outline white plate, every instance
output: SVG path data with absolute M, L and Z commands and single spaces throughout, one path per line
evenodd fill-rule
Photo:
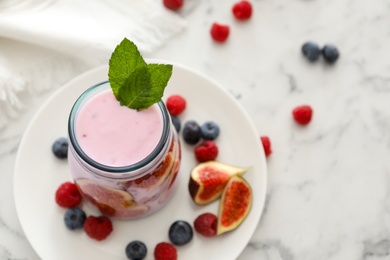
M 14 179 L 14 189 L 17 212 L 24 231 L 31 244 L 41 258 L 47 260 L 92 259 L 97 260 L 126 259 L 125 248 L 130 241 L 137 239 L 145 242 L 148 249 L 147 259 L 153 259 L 154 246 L 160 241 L 168 241 L 168 231 L 170 224 L 179 219 L 185 220 L 191 223 L 200 213 L 209 212 L 218 213 L 218 201 L 206 206 L 197 206 L 192 202 L 187 188 L 190 170 L 196 165 L 193 153 L 193 147 L 182 143 L 183 153 L 179 187 L 171 201 L 160 211 L 143 219 L 132 221 L 113 221 L 114 231 L 106 240 L 99 242 L 90 239 L 81 231 L 68 231 L 63 222 L 64 209 L 56 205 L 54 198 L 55 191 L 61 183 L 70 180 L 67 162 L 56 159 L 51 152 L 52 143 L 56 138 L 67 135 L 67 122 L 70 109 L 77 97 L 88 87 L 107 79 L 108 67 L 99 67 L 79 76 L 65 85 L 50 98 L 40 109 L 32 120 L 23 137 L 17 154 Z M 182 123 L 192 118 L 201 124 L 207 120 L 213 120 L 221 126 L 221 133 L 216 141 L 220 150 L 219 161 L 242 167 L 252 166 L 251 170 L 244 175 L 253 188 L 253 206 L 245 221 L 234 231 L 212 238 L 205 238 L 195 233 L 193 240 L 185 246 L 177 247 L 179 259 L 191 260 L 208 259 L 236 259 L 249 241 L 255 230 L 261 215 L 265 203 L 267 176 L 265 156 L 259 138 L 259 134 L 249 118 L 236 100 L 226 91 L 208 78 L 180 65 L 174 64 L 173 74 L 165 93 L 165 97 L 174 94 L 180 94 L 187 99 L 187 110 L 180 116 Z M 89 215 L 97 213 L 90 208 L 84 207 Z

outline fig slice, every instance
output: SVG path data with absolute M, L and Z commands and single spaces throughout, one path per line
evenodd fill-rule
M 104 214 L 111 217 L 124 218 L 135 218 L 144 215 L 149 209 L 149 207 L 145 205 L 138 205 L 131 194 L 125 191 L 111 188 L 104 186 L 93 181 L 88 179 L 77 179 L 75 182 L 79 189 L 82 195 L 90 202 L 94 205 Z
M 218 215 L 217 234 L 220 235 L 226 232 L 233 230 L 239 226 L 244 220 L 247 216 L 251 208 L 252 202 L 252 190 L 249 184 L 245 179 L 240 176 L 236 175 L 231 178 L 226 185 L 221 196 Z
M 189 182 L 189 191 L 192 198 L 195 203 L 199 205 L 204 205 L 210 203 L 214 201 L 220 197 L 224 188 L 226 184 L 232 176 L 244 174 L 249 168 L 241 168 L 230 165 L 216 161 L 210 161 L 201 163 L 192 169 Z
M 174 165 L 175 159 L 173 153 L 174 152 L 169 152 L 166 156 L 153 172 L 147 174 L 137 179 L 125 182 L 120 182 L 121 186 L 125 189 L 129 189 L 131 187 L 136 187 L 140 188 L 151 189 L 158 186 L 159 185 L 164 181 L 171 172 Z

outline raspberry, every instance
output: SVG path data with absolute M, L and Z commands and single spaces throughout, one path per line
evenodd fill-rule
M 214 41 L 219 42 L 221 43 L 226 41 L 229 35 L 229 30 L 230 32 L 229 26 L 220 24 L 218 23 L 213 23 L 211 28 L 210 33 Z
M 181 8 L 183 4 L 183 0 L 163 0 L 163 3 L 165 7 L 171 10 L 177 10 Z
M 90 216 L 85 220 L 84 225 L 84 230 L 89 237 L 98 241 L 100 241 L 106 239 L 113 230 L 112 222 L 111 221 L 108 217 L 102 216 L 97 217 L 93 216 Z
M 311 107 L 308 105 L 300 105 L 302 106 L 297 106 L 297 107 L 293 109 L 292 114 L 294 119 L 298 124 L 302 125 L 306 125 L 311 121 L 312 115 L 313 112 Z
M 173 95 L 169 97 L 168 98 L 166 102 L 166 106 L 169 112 L 172 116 L 176 116 L 180 114 L 185 110 L 186 106 L 186 101 L 182 96 L 178 95 Z
M 195 148 L 195 156 L 199 163 L 200 162 L 204 162 L 208 161 L 215 160 L 218 155 L 218 148 L 216 144 L 212 141 L 210 140 L 204 142 Z
M 55 194 L 55 200 L 58 205 L 62 207 L 69 208 L 75 207 L 80 203 L 82 198 L 80 193 L 76 185 L 76 184 L 69 182 L 65 182 L 59 186 Z
M 171 244 L 166 242 L 161 242 L 157 244 L 155 248 L 154 253 L 155 260 L 176 260 L 177 258 L 177 251 L 175 247 Z
M 194 228 L 196 232 L 197 232 L 203 236 L 207 237 L 211 237 L 216 236 L 217 230 L 217 216 L 211 213 L 204 213 L 200 215 L 194 220 Z
M 242 1 L 235 3 L 232 8 L 233 15 L 234 15 L 236 19 L 241 20 L 246 20 L 250 18 L 252 14 L 252 6 L 250 2 L 244 0 Z
M 261 139 L 260 137 L 265 153 L 266 157 L 267 157 L 272 153 L 271 144 L 270 140 L 268 136 L 261 136 Z

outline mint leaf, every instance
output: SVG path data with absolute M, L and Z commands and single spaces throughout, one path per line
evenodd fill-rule
M 125 81 L 124 85 L 120 88 L 118 93 L 120 97 L 120 103 L 121 105 L 140 110 L 144 109 L 150 106 L 156 102 L 152 95 L 150 95 L 151 91 L 150 82 L 150 74 L 146 66 L 138 68 L 134 71 L 131 76 Z
M 125 37 L 120 44 L 116 47 L 110 58 L 109 63 L 109 70 L 108 75 L 110 84 L 114 94 L 119 101 L 118 93 L 119 89 L 133 72 L 133 71 L 142 66 L 146 66 L 146 63 L 142 57 L 136 45 Z
M 155 96 L 155 98 L 159 101 L 160 101 L 164 93 L 164 91 L 172 74 L 172 70 L 173 66 L 168 64 L 148 64 L 147 67 L 150 74 L 150 80 L 151 90 Z
M 140 110 L 146 109 L 155 103 L 160 101 L 164 93 L 164 91 L 172 74 L 172 70 L 173 66 L 168 64 L 147 64 L 142 57 L 135 44 L 132 42 L 125 38 L 115 49 L 109 61 L 109 81 L 114 94 L 116 98 L 120 103 L 122 105 L 133 109 Z

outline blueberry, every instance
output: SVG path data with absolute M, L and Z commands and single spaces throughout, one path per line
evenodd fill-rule
M 76 208 L 71 208 L 67 210 L 64 217 L 64 221 L 67 228 L 71 230 L 80 229 L 84 228 L 83 227 L 83 225 L 86 219 L 86 215 L 84 211 L 82 209 L 75 207 Z
M 207 121 L 209 122 L 205 122 L 201 127 L 201 137 L 206 140 L 213 140 L 217 138 L 219 136 L 220 130 L 219 126 L 214 122 L 212 121 Z
M 186 244 L 190 241 L 192 240 L 193 234 L 193 230 L 191 226 L 188 222 L 180 220 L 178 220 L 173 223 L 170 227 L 169 232 L 169 237 L 172 243 L 176 245 L 182 245 Z
M 127 257 L 131 260 L 141 260 L 145 258 L 147 254 L 147 249 L 144 243 L 140 241 L 136 240 L 134 240 L 127 245 L 125 251 Z
M 307 57 L 309 61 L 313 62 L 317 60 L 320 56 L 321 52 L 321 50 L 318 44 L 309 41 L 309 42 L 304 43 L 302 47 L 302 53 Z
M 52 151 L 57 158 L 61 159 L 65 159 L 67 158 L 68 150 L 68 142 L 67 138 L 61 137 L 57 139 L 56 139 L 52 146 Z
M 191 145 L 198 143 L 201 137 L 200 134 L 200 127 L 196 121 L 190 120 L 191 121 L 187 121 L 184 125 L 182 133 L 184 141 L 189 144 L 193 144 Z
M 322 50 L 322 54 L 325 60 L 330 63 L 334 63 L 338 58 L 339 56 L 339 52 L 336 46 L 335 46 L 331 44 L 328 44 L 324 46 Z
M 181 124 L 181 122 L 179 118 L 175 116 L 171 116 L 171 119 L 174 126 L 178 134 L 180 132 Z

